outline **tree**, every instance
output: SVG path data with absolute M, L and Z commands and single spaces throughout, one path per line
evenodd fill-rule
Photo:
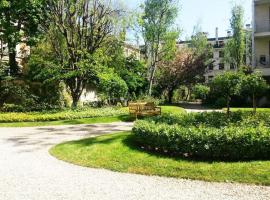
M 257 100 L 258 96 L 262 95 L 269 87 L 266 81 L 262 76 L 260 73 L 256 72 L 245 76 L 243 80 L 242 87 L 244 93 L 245 91 L 245 94 L 249 94 L 251 96 L 253 104 L 253 109 L 254 115 L 256 112 L 257 104 Z
M 44 3 L 43 5 L 43 0 L 1 0 L 0 7 L 0 33 L 2 41 L 8 45 L 9 63 L 10 71 L 11 75 L 17 75 L 19 71 L 18 64 L 16 60 L 16 56 L 17 54 L 16 49 L 16 45 L 21 42 L 30 44 L 34 41 L 39 29 L 39 25 L 42 19 L 43 13 Z
M 149 95 L 152 96 L 152 89 L 155 75 L 156 71 L 157 65 L 163 58 L 171 58 L 175 50 L 176 42 L 177 37 L 178 39 L 179 32 L 173 29 L 173 26 L 178 12 L 177 5 L 175 0 L 146 0 L 144 3 L 144 11 L 142 16 L 139 22 L 142 29 L 142 33 L 144 40 L 145 44 L 145 48 L 146 58 L 148 63 Z
M 50 19 L 51 23 L 48 32 L 49 40 L 52 44 L 51 46 L 58 59 L 58 67 L 52 70 L 60 79 L 64 80 L 70 90 L 73 101 L 73 107 L 77 107 L 77 105 L 81 95 L 87 84 L 96 84 L 98 71 L 102 71 L 107 59 L 106 52 L 115 36 L 116 29 L 115 22 L 120 20 L 121 11 L 117 8 L 113 8 L 109 0 L 108 1 L 96 0 L 62 0 L 56 1 L 52 0 L 48 0 L 48 11 L 50 14 Z
M 241 5 L 237 5 L 233 7 L 232 12 L 232 16 L 230 21 L 232 32 L 233 30 L 233 37 L 226 43 L 225 50 L 225 62 L 232 64 L 238 69 L 240 68 L 243 63 L 243 61 L 245 50 L 245 33 L 243 27 L 244 29 L 244 10 L 242 6 Z
M 159 70 L 160 76 L 158 82 L 158 86 L 163 90 L 167 91 L 167 99 L 168 103 L 172 103 L 172 99 L 174 90 L 181 85 L 186 85 L 200 81 L 202 78 L 206 68 L 205 62 L 205 54 L 201 54 L 200 56 L 196 56 L 192 51 L 192 50 L 187 48 L 183 48 L 177 52 L 174 60 L 170 61 L 166 61 L 161 64 L 159 68 L 160 72 Z
M 219 75 L 214 78 L 211 83 L 210 87 L 214 92 L 219 94 L 225 98 L 226 99 L 227 111 L 227 115 L 231 114 L 230 113 L 230 105 L 231 97 L 240 93 L 241 89 L 242 82 L 243 78 L 243 74 L 240 72 L 226 72 L 222 75 Z
M 196 85 L 195 85 L 193 89 L 193 94 L 196 96 L 194 97 L 200 99 L 204 100 L 206 99 L 208 94 L 209 94 L 210 90 L 211 89 L 207 86 L 202 84 L 198 84 Z
M 145 65 L 145 64 L 138 60 L 133 56 L 132 56 L 125 58 L 124 66 L 121 70 L 117 70 L 120 76 L 126 83 L 128 87 L 128 91 L 129 95 L 130 98 L 135 99 L 139 96 L 144 95 L 147 87 L 147 69 Z
M 108 99 L 109 104 L 115 103 L 115 102 L 120 100 L 122 96 L 123 97 L 125 97 L 127 95 L 128 89 L 126 82 L 114 72 L 112 71 L 114 70 L 110 70 L 107 72 L 105 72 L 98 74 L 99 80 L 99 89 Z

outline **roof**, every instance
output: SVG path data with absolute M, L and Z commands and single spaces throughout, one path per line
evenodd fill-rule
M 227 37 L 229 36 L 225 37 L 219 37 L 218 40 L 220 41 L 229 39 L 232 37 Z M 177 44 L 181 44 L 190 43 L 190 40 L 186 40 L 188 41 L 178 41 Z M 217 39 L 215 38 L 207 38 L 208 41 L 214 41 Z

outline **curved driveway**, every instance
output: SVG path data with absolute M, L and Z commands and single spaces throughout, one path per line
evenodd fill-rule
M 97 200 L 138 200 L 142 199 L 149 200 L 165 199 L 190 200 L 251 200 L 255 199 L 262 200 L 270 200 L 270 187 L 249 186 L 240 184 L 220 183 L 210 183 L 199 181 L 193 181 L 187 180 L 145 176 L 112 172 L 107 170 L 86 168 L 69 164 L 58 160 L 48 154 L 48 150 L 51 146 L 60 142 L 108 133 L 126 130 L 130 130 L 133 125 L 129 123 L 114 123 L 110 124 L 86 125 L 28 128 L 0 128 L 0 200 L 7 200 Z

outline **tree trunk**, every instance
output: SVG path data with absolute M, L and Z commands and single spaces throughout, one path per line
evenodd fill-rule
M 80 95 L 79 95 L 75 93 L 74 93 L 70 96 L 72 96 L 72 108 L 77 108 L 78 107 L 78 103 L 80 99 Z
M 168 91 L 168 103 L 171 104 L 172 104 L 173 95 L 173 91 L 175 90 L 172 89 Z
M 150 77 L 149 82 L 149 88 L 148 95 L 151 96 L 152 96 L 152 92 L 154 77 L 156 69 L 156 67 L 157 66 L 153 65 L 151 67 Z
M 10 75 L 13 76 L 14 76 L 18 75 L 19 71 L 18 62 L 17 64 L 16 57 L 16 46 L 10 44 L 8 45 L 9 51 L 9 59 Z
M 231 115 L 230 114 L 230 97 L 228 95 L 227 100 L 227 116 Z
M 253 94 L 253 114 L 255 115 L 256 114 L 256 110 L 257 106 L 256 97 L 254 93 Z
M 78 77 L 71 80 L 67 83 L 70 89 L 73 102 L 72 101 L 72 106 L 73 108 L 77 108 L 78 104 L 79 101 L 83 91 L 85 87 L 85 85 L 82 80 L 81 81 Z

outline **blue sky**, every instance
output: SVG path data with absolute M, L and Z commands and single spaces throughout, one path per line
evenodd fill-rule
M 235 2 L 240 3 L 244 6 L 245 10 L 245 23 L 251 23 L 252 17 L 252 9 L 251 5 L 252 0 L 180 0 L 180 9 L 179 16 L 177 20 L 177 23 L 183 31 L 181 35 L 181 39 L 184 39 L 192 34 L 194 25 L 199 24 L 201 25 L 203 31 L 209 33 L 209 37 L 215 37 L 215 28 L 218 27 L 220 36 L 226 36 L 228 30 L 230 26 L 229 20 L 231 16 L 231 10 L 232 6 Z M 126 0 L 125 3 L 132 9 L 138 8 L 139 6 L 144 0 Z

